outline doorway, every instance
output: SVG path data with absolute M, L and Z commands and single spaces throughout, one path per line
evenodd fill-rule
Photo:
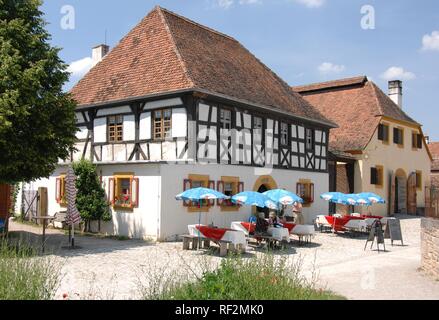
M 256 207 L 256 212 L 258 216 L 260 212 L 261 213 L 264 213 L 266 219 L 270 218 L 269 217 L 269 209 L 265 207 L 266 208 Z M 265 184 L 261 185 L 257 192 L 262 193 L 266 192 L 270 190 Z
M 277 189 L 278 187 L 277 183 L 276 182 L 271 176 L 267 175 L 265 176 L 260 176 L 255 183 L 253 190 L 253 191 L 258 192 L 262 192 L 262 193 L 267 191 Z M 252 213 L 253 211 L 253 215 L 257 215 L 259 212 L 263 212 L 265 215 L 267 219 L 269 214 L 269 209 L 265 208 L 258 208 L 254 207 Z
M 405 214 L 407 214 L 407 176 L 403 169 L 399 169 L 396 171 L 394 185 L 395 183 L 394 205 L 394 213 Z

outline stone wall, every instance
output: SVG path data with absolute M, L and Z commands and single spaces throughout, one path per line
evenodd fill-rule
M 421 224 L 421 267 L 424 272 L 436 279 L 439 280 L 439 219 L 423 218 Z

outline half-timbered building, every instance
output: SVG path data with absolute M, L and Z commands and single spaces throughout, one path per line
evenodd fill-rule
M 246 220 L 252 212 L 251 208 L 235 206 L 230 201 L 204 202 L 198 205 L 176 201 L 175 196 L 186 189 L 201 186 L 213 188 L 230 196 L 244 190 L 264 191 L 275 188 L 283 188 L 297 192 L 306 200 L 304 212 L 310 223 L 317 214 L 327 213 L 328 205 L 317 196 L 328 190 L 328 141 L 329 129 L 336 126 L 324 117 L 281 79 L 233 38 L 201 25 L 157 6 L 70 91 L 78 103 L 77 113 L 78 141 L 70 159 L 61 162 L 52 176 L 37 183 L 46 185 L 49 190 L 49 212 L 53 214 L 65 207 L 64 179 L 69 163 L 84 158 L 96 162 L 113 214 L 113 221 L 102 225 L 102 230 L 110 234 L 125 235 L 138 238 L 151 237 L 161 240 L 169 240 L 187 231 L 187 225 L 198 222 L 198 213 L 203 212 L 201 222 L 229 227 L 231 222 Z M 104 45 L 94 48 L 94 56 L 98 58 L 109 50 Z

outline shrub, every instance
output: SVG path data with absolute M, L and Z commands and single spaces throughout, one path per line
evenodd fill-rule
M 85 231 L 90 231 L 90 221 L 111 221 L 111 215 L 109 211 L 108 204 L 105 198 L 105 191 L 101 185 L 99 178 L 96 171 L 96 165 L 89 161 L 85 160 L 82 160 L 73 164 L 74 171 L 77 178 L 76 182 L 77 192 L 77 198 L 76 200 L 77 208 L 82 218 L 88 226 L 86 226 Z
M 301 275 L 301 263 L 290 262 L 285 258 L 276 259 L 270 255 L 263 255 L 255 258 L 245 259 L 238 257 L 230 257 L 222 261 L 217 270 L 205 270 L 197 280 L 172 282 L 172 274 L 167 277 L 161 276 L 160 280 L 156 279 L 155 288 L 148 288 L 144 293 L 144 299 L 171 300 L 317 300 L 340 299 L 344 298 L 322 289 L 316 289 L 315 280 L 308 280 Z
M 9 245 L 5 240 L 0 241 L 0 300 L 48 300 L 53 298 L 59 283 L 60 275 L 60 266 L 50 259 L 46 257 L 37 257 L 34 250 L 22 245 L 14 246 Z

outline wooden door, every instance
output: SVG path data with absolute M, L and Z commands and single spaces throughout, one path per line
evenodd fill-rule
M 6 221 L 8 221 L 7 220 L 9 216 L 9 212 L 11 204 L 11 189 L 9 185 L 1 184 L 0 185 L 0 219 Z
M 416 173 L 411 173 L 408 179 L 407 188 L 407 213 L 409 214 L 416 215 L 417 211 L 417 196 L 416 177 Z
M 392 171 L 389 176 L 390 181 L 389 182 L 389 194 L 388 211 L 388 215 L 390 216 L 394 216 L 395 212 L 395 202 L 396 182 L 396 174 Z

